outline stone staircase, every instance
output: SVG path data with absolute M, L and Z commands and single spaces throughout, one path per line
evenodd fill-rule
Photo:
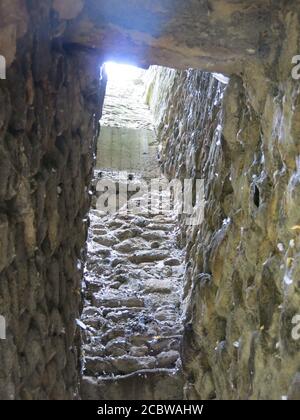
M 167 214 L 151 214 L 145 209 L 141 209 L 140 215 L 107 215 L 95 209 L 90 212 L 91 224 L 88 243 L 88 259 L 85 275 L 85 305 L 80 323 L 84 335 L 83 358 L 83 376 L 81 386 L 81 399 L 106 400 L 167 400 L 182 399 L 183 385 L 181 372 L 180 347 L 182 333 L 181 316 L 182 282 L 184 269 L 182 252 L 177 246 L 177 228 L 175 216 L 171 212 Z M 110 173 L 103 176 L 111 177 Z

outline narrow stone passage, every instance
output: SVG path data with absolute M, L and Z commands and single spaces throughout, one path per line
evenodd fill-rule
M 180 345 L 182 334 L 181 308 L 184 266 L 184 255 L 177 245 L 178 226 L 175 214 L 171 211 L 159 215 L 159 210 L 148 209 L 148 193 L 138 199 L 140 206 L 138 214 L 105 214 L 96 207 L 97 196 L 90 214 L 91 223 L 88 244 L 88 256 L 85 274 L 85 306 L 80 324 L 84 334 L 83 359 L 83 377 L 81 387 L 81 398 L 103 400 L 138 399 L 163 400 L 182 399 L 183 389 L 180 355 Z M 95 188 L 99 180 L 114 182 L 120 192 L 128 180 L 121 171 L 130 171 L 129 179 L 139 182 L 160 176 L 155 137 L 150 112 L 143 102 L 142 71 L 133 81 L 127 81 L 123 87 L 110 81 L 104 111 L 103 127 L 98 146 L 97 169 L 95 173 Z

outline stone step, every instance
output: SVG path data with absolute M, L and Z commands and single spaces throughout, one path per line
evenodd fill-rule
M 116 324 L 116 328 L 112 328 L 107 331 L 102 333 L 98 330 L 97 340 L 98 344 L 105 347 L 114 340 L 119 340 L 126 339 L 130 345 L 130 348 L 142 347 L 146 346 L 151 354 L 154 355 L 171 350 L 179 351 L 180 347 L 181 336 L 176 337 L 162 336 L 164 335 L 158 337 L 140 334 L 135 334 L 133 333 L 129 336 L 127 336 L 125 330 L 120 328 L 120 324 Z
M 152 223 L 148 225 L 147 224 L 147 229 L 157 231 L 162 231 L 170 233 L 171 232 L 174 230 L 174 224 L 171 224 L 167 222 L 165 223 L 159 223 L 155 222 L 157 223 Z
M 149 263 L 161 261 L 165 260 L 170 257 L 168 252 L 165 252 L 153 250 L 149 251 L 141 251 L 134 254 L 133 256 L 129 257 L 129 260 L 133 263 L 138 264 L 145 263 Z
M 181 316 L 179 305 L 182 254 L 176 244 L 176 221 L 172 214 L 157 215 L 148 211 L 139 215 L 122 215 L 102 217 L 100 213 L 92 213 L 88 252 L 87 279 L 85 293 L 87 307 L 83 314 L 82 320 L 88 328 L 84 331 L 84 356 L 85 376 L 81 381 L 82 399 L 107 400 L 166 400 L 183 399 L 183 384 L 181 371 L 180 349 L 182 335 Z
M 167 235 L 165 231 L 154 231 L 149 230 L 151 231 L 145 231 L 141 236 L 142 238 L 148 241 L 164 241 L 167 239 Z
M 155 357 L 150 355 L 146 356 L 133 356 L 125 353 L 129 350 L 127 342 L 119 340 L 119 344 L 114 342 L 110 347 L 106 347 L 106 351 L 107 355 L 105 357 L 93 356 L 87 356 L 85 359 L 85 372 L 89 375 L 97 376 L 102 375 L 124 375 L 135 372 L 140 370 L 160 368 L 175 368 L 177 361 L 180 360 L 180 356 L 179 352 L 173 350 L 162 352 Z
M 183 400 L 183 387 L 184 385 L 182 373 L 174 369 L 153 369 L 149 370 L 143 370 L 126 375 L 117 377 L 92 377 L 84 376 L 81 381 L 81 396 L 83 400 L 114 401 L 127 400 L 131 401 L 138 400 L 138 401 L 145 400 L 153 401 L 170 400 Z
M 97 307 L 119 308 L 123 307 L 132 308 L 141 308 L 145 306 L 145 304 L 144 299 L 136 297 L 129 297 L 127 298 L 123 297 L 117 298 L 119 297 L 105 298 L 96 294 L 94 294 L 92 300 L 93 305 Z
M 137 357 L 125 355 L 120 357 L 85 357 L 85 372 L 89 375 L 99 376 L 100 375 L 123 375 L 135 372 L 140 370 L 147 369 L 152 369 L 156 368 L 156 361 L 155 357 L 150 356 L 142 357 Z
M 116 307 L 112 308 L 106 308 L 102 309 L 102 313 L 106 320 L 115 320 L 115 322 L 119 322 L 123 320 L 127 320 L 135 317 L 138 316 L 146 310 L 144 307 L 123 308 Z

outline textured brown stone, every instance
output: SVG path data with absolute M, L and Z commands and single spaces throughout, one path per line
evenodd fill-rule
M 17 39 L 21 37 L 25 34 L 27 30 L 28 20 L 28 15 L 24 1 L 20 0 L 2 0 L 0 6 L 0 54 L 5 57 L 7 66 L 10 66 L 13 61 L 15 57 L 17 45 Z
M 80 336 L 74 320 L 79 317 L 80 305 L 81 270 L 76 267 L 85 243 L 87 225 L 82 222 L 89 208 L 90 198 L 84 189 L 89 185 L 94 149 L 94 137 L 97 132 L 103 94 L 100 89 L 98 60 L 78 50 L 53 49 L 49 27 L 50 13 L 49 2 L 32 2 L 34 9 L 27 11 L 25 1 L 2 1 L 0 7 L 0 53 L 6 56 L 8 67 L 7 80 L 0 83 L 1 122 L 0 127 L 0 201 L 0 314 L 6 318 L 7 330 L 7 340 L 1 341 L 0 360 L 0 399 L 72 399 L 77 392 L 78 362 Z M 30 33 L 27 24 L 30 17 Z
M 248 2 L 241 0 L 237 1 L 215 0 L 208 1 L 188 0 L 184 2 L 180 0 L 154 0 L 142 2 L 115 0 L 91 0 L 85 1 L 86 5 L 80 18 L 71 22 L 64 36 L 66 41 L 98 49 L 109 58 L 128 58 L 146 66 L 150 64 L 156 64 L 179 68 L 198 67 L 205 69 L 232 72 L 242 67 L 244 59 L 267 59 L 275 50 L 277 42 L 277 33 L 271 29 L 276 26 L 278 7 L 278 2 L 258 1 L 252 2 L 250 8 Z
M 53 5 L 53 9 L 59 13 L 59 17 L 62 19 L 70 20 L 75 18 L 79 15 L 82 10 L 84 6 L 84 0 L 54 0 Z
M 8 327 L 7 339 L 0 344 L 0 399 L 72 399 L 78 390 L 80 332 L 74 321 L 80 317 L 82 264 L 87 231 L 86 215 L 90 205 L 89 191 L 96 144 L 95 140 L 104 94 L 105 78 L 100 88 L 99 65 L 106 58 L 134 60 L 141 65 L 158 64 L 181 69 L 193 67 L 209 71 L 221 71 L 233 75 L 226 92 L 216 79 L 197 70 L 165 74 L 169 81 L 160 96 L 164 109 L 157 120 L 164 122 L 159 128 L 163 146 L 161 158 L 164 170 L 171 176 L 205 177 L 207 198 L 204 223 L 199 229 L 182 229 L 182 243 L 187 245 L 188 263 L 185 278 L 187 314 L 182 348 L 188 398 L 251 399 L 299 398 L 299 341 L 291 338 L 292 320 L 299 311 L 299 155 L 299 82 L 291 79 L 291 58 L 300 53 L 299 30 L 299 1 L 276 1 L 176 0 L 127 1 L 119 0 L 51 1 L 2 0 L 0 6 L 0 53 L 7 61 L 7 81 L 0 81 L 0 314 L 5 317 Z M 148 379 L 146 392 L 141 394 L 139 385 L 147 379 L 135 376 L 123 378 L 125 385 L 120 386 L 110 379 L 115 389 L 113 395 L 127 399 L 148 398 L 161 399 L 161 388 L 170 389 L 170 398 L 181 398 L 181 378 L 176 377 L 176 385 L 170 372 L 152 372 Z M 83 397 L 107 398 L 106 383 L 83 379 L 82 384 Z M 122 336 L 122 329 L 107 329 L 106 341 Z M 160 224 L 154 223 L 151 229 L 158 230 Z M 140 344 L 146 342 L 141 333 Z
M 292 337 L 292 318 L 299 313 L 299 241 L 297 236 L 299 221 L 298 185 L 299 181 L 299 149 L 298 134 L 299 107 L 293 105 L 299 96 L 299 87 L 285 71 L 285 63 L 278 65 L 280 81 L 285 87 L 280 100 L 257 67 L 255 83 L 252 67 L 244 76 L 244 81 L 233 76 L 228 86 L 222 85 L 211 75 L 197 71 L 178 72 L 167 69 L 154 69 L 154 83 L 150 84 L 148 100 L 155 113 L 162 147 L 161 158 L 165 172 L 171 177 L 204 179 L 206 200 L 204 223 L 188 229 L 182 219 L 182 241 L 186 244 L 188 268 L 185 279 L 187 309 L 183 345 L 183 365 L 187 379 L 186 394 L 187 398 L 214 399 L 271 399 L 294 398 L 298 395 L 299 349 L 300 342 Z M 160 113 L 160 107 L 169 111 Z

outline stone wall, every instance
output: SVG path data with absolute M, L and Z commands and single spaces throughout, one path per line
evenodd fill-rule
M 297 33 L 298 16 L 290 14 L 284 23 L 288 29 L 282 50 L 273 66 L 267 69 L 257 65 L 249 66 L 241 78 L 233 75 L 228 86 L 220 83 L 211 75 L 195 70 L 181 72 L 170 70 L 152 70 L 155 76 L 148 95 L 148 100 L 156 116 L 162 151 L 162 167 L 169 177 L 201 178 L 205 180 L 205 215 L 203 224 L 188 230 L 182 219 L 182 239 L 187 248 L 187 268 L 185 276 L 185 295 L 186 315 L 182 354 L 186 378 L 185 394 L 188 399 L 299 399 L 300 341 L 292 337 L 293 319 L 300 311 L 299 269 L 300 265 L 299 160 L 300 83 L 291 78 L 291 58 L 299 48 Z M 158 98 L 165 112 L 161 117 L 156 106 Z
M 0 52 L 7 60 L 7 81 L 0 81 L 0 315 L 6 317 L 7 339 L 0 342 L 0 399 L 73 399 L 77 387 L 79 334 L 75 321 L 81 310 L 80 284 L 87 223 L 86 216 L 90 201 L 89 188 L 95 148 L 95 136 L 104 92 L 99 83 L 99 55 L 129 57 L 144 65 L 152 63 L 183 68 L 193 66 L 212 71 L 225 71 L 234 74 L 226 91 L 208 75 L 193 71 L 171 74 L 174 79 L 166 94 L 164 122 L 159 129 L 162 140 L 164 169 L 170 175 L 204 177 L 206 185 L 205 223 L 198 229 L 186 231 L 188 266 L 186 277 L 187 316 L 183 352 L 187 380 L 186 391 L 187 398 L 266 398 L 299 397 L 299 341 L 291 339 L 292 319 L 299 311 L 299 164 L 299 82 L 291 79 L 291 57 L 300 53 L 299 32 L 299 1 L 269 0 L 255 2 L 218 0 L 207 1 L 155 0 L 141 3 L 119 0 L 2 0 L 0 6 Z
M 252 0 L 250 5 L 248 0 L 168 0 L 147 0 L 141 1 L 129 0 L 56 0 L 53 5 L 61 17 L 68 17 L 69 21 L 63 35 L 66 42 L 87 46 L 99 51 L 107 58 L 134 62 L 146 67 L 153 64 L 183 69 L 190 67 L 200 68 L 209 71 L 237 72 L 243 69 L 245 61 L 256 60 L 269 62 L 275 56 L 282 34 L 278 23 L 283 8 L 289 3 L 289 7 L 299 8 L 299 0 Z M 72 3 L 78 4 L 77 9 Z M 61 2 L 65 6 L 59 6 Z M 70 8 L 76 18 L 70 12 Z M 71 2 L 73 7 L 69 8 Z
M 7 80 L 0 82 L 0 310 L 0 315 L 6 318 L 6 340 L 0 340 L 0 399 L 70 399 L 76 396 L 79 370 L 79 350 L 80 336 L 75 320 L 80 317 L 82 264 L 88 222 L 86 216 L 90 202 L 89 187 L 96 143 L 94 139 L 98 129 L 101 105 L 104 95 L 104 85 L 100 88 L 100 67 L 98 58 L 86 51 L 71 47 L 64 47 L 57 38 L 59 26 L 64 24 L 50 10 L 51 1 L 32 1 L 28 2 L 28 11 L 23 1 L 1 2 L 0 12 L 1 22 L 1 48 L 11 52 L 11 57 L 7 57 Z M 12 23 L 16 17 L 20 18 L 16 25 Z

